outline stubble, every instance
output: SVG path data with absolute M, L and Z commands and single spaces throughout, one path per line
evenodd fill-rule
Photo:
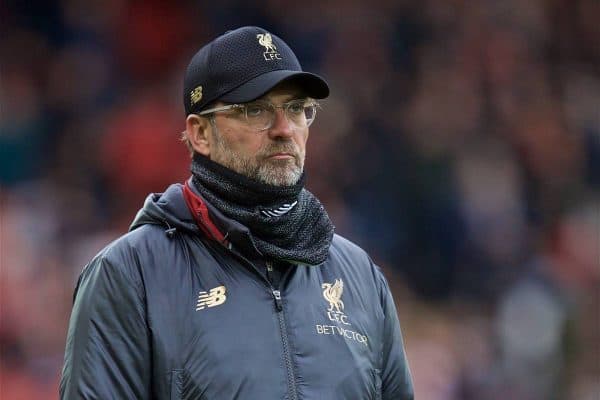
M 302 175 L 305 156 L 305 152 L 299 148 L 292 140 L 280 140 L 271 142 L 255 154 L 250 156 L 246 156 L 233 151 L 225 139 L 218 131 L 216 124 L 213 124 L 212 129 L 215 147 L 212 157 L 214 161 L 238 173 L 250 178 L 269 185 L 278 186 L 288 186 L 296 184 Z M 293 158 L 283 159 L 278 159 L 270 158 L 270 156 L 277 153 L 289 153 Z

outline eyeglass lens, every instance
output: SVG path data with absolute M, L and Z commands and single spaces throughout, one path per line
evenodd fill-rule
M 314 120 L 316 113 L 316 105 L 304 101 L 293 101 L 277 107 L 269 103 L 258 102 L 245 105 L 245 115 L 249 125 L 258 130 L 262 130 L 270 128 L 274 123 L 276 116 L 276 108 L 282 108 L 289 123 L 293 124 L 295 127 L 302 128 L 308 127 Z

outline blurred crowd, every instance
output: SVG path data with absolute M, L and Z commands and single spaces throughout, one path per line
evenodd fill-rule
M 0 399 L 56 399 L 74 284 L 84 264 L 105 245 L 125 231 L 148 192 L 162 192 L 171 182 L 183 182 L 189 174 L 189 155 L 178 139 L 184 125 L 182 82 L 186 63 L 201 45 L 225 31 L 243 25 L 257 25 L 271 30 L 289 43 L 306 69 L 319 72 L 333 88 L 311 129 L 307 153 L 307 186 L 325 205 L 339 233 L 362 245 L 383 269 L 394 290 L 418 400 L 591 400 L 600 398 L 600 3 L 596 0 L 378 0 L 288 1 L 34 0 L 4 0 L 0 10 Z

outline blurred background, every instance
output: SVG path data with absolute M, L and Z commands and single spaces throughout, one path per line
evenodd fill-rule
M 543 399 L 600 400 L 600 195 L 600 3 L 596 0 L 456 0 L 216 1 L 104 0 L 0 1 L 0 380 L 1 399 L 56 399 L 74 285 L 85 263 L 110 241 L 124 233 L 148 192 L 162 192 L 169 183 L 185 181 L 189 173 L 189 156 L 177 137 L 184 128 L 182 85 L 184 68 L 197 49 L 215 36 L 242 25 L 259 25 L 279 35 L 294 48 L 305 69 L 319 73 L 329 80 L 333 92 L 311 128 L 307 159 L 308 188 L 323 201 L 339 233 L 362 245 L 383 268 L 395 293 L 418 400 Z

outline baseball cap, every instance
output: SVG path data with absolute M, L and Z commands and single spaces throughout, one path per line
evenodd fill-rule
M 193 57 L 187 68 L 184 79 L 184 104 L 186 115 L 200 111 L 213 102 L 218 100 L 228 103 L 244 103 L 262 96 L 279 83 L 290 80 L 298 83 L 308 96 L 317 99 L 326 98 L 329 94 L 329 86 L 323 78 L 315 74 L 303 71 L 297 58 L 289 46 L 280 38 L 259 27 L 247 26 L 226 32 L 201 48 Z

